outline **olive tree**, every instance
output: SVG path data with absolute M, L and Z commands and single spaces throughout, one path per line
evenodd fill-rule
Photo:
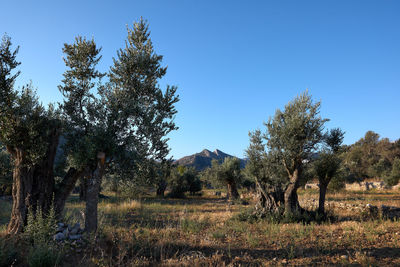
M 67 185 L 80 175 L 75 169 L 69 169 L 59 184 L 55 184 L 54 175 L 54 162 L 62 126 L 58 112 L 51 105 L 46 109 L 40 103 L 31 83 L 17 90 L 14 85 L 19 73 L 16 69 L 20 63 L 16 59 L 18 47 L 13 50 L 10 37 L 4 36 L 0 45 L 0 141 L 6 148 L 12 159 L 13 177 L 12 193 L 13 201 L 11 216 L 7 231 L 12 235 L 22 231 L 27 219 L 28 208 L 35 214 L 38 207 L 45 214 L 53 203 L 57 212 L 61 210 L 70 191 Z
M 250 135 L 251 139 L 251 143 L 247 153 L 249 157 L 253 175 L 257 178 L 259 191 L 264 191 L 263 195 L 264 200 L 260 204 L 267 205 L 266 210 L 276 210 L 281 203 L 283 197 L 284 213 L 288 215 L 304 211 L 299 205 L 297 191 L 305 177 L 305 164 L 309 162 L 324 137 L 323 131 L 325 122 L 329 120 L 321 118 L 319 114 L 320 106 L 320 102 L 314 102 L 308 92 L 306 91 L 287 104 L 282 112 L 279 108 L 271 118 L 265 124 L 267 132 L 263 135 L 258 131 Z M 266 181 L 272 185 L 276 184 L 275 188 L 270 186 L 269 190 L 262 190 L 266 187 L 259 182 Z M 263 139 L 266 142 L 264 151 Z M 283 196 L 279 191 L 283 190 Z
M 212 163 L 211 172 L 214 180 L 222 184 L 227 186 L 227 199 L 231 200 L 239 198 L 239 194 L 237 190 L 237 184 L 241 182 L 242 177 L 240 167 L 240 159 L 233 157 L 226 157 L 222 163 L 220 163 L 216 160 L 213 160 Z
M 344 133 L 340 128 L 335 128 L 326 133 L 324 137 L 324 145 L 323 150 L 319 151 L 317 159 L 313 163 L 313 171 L 319 181 L 319 192 L 320 190 L 319 199 L 319 205 L 318 210 L 319 214 L 324 214 L 325 212 L 324 206 L 327 188 L 332 179 L 336 177 L 339 173 L 341 165 L 341 159 L 338 153 L 344 137 Z
M 108 75 L 108 83 L 102 83 L 100 79 L 106 75 L 96 69 L 100 51 L 93 40 L 77 37 L 74 44 L 65 44 L 63 50 L 67 69 L 59 89 L 65 98 L 59 109 L 55 109 L 51 104 L 46 110 L 40 103 L 31 84 L 17 90 L 14 85 L 19 73 L 16 69 L 20 63 L 15 59 L 19 48 L 13 50 L 10 38 L 5 35 L 0 46 L 0 141 L 6 148 L 12 159 L 13 169 L 13 203 L 11 219 L 7 229 L 11 235 L 22 231 L 27 219 L 28 208 L 35 213 L 38 207 L 45 215 L 53 203 L 57 214 L 61 214 L 68 196 L 79 178 L 84 176 L 87 180 L 85 226 L 87 231 L 95 231 L 97 227 L 97 206 L 101 180 L 110 165 L 122 167 L 132 172 L 139 171 L 144 162 L 151 160 L 164 161 L 169 152 L 166 135 L 171 131 L 177 129 L 174 122 L 176 111 L 174 105 L 179 99 L 176 93 L 177 87 L 168 85 L 163 91 L 157 82 L 166 74 L 166 68 L 161 66 L 162 57 L 154 52 L 147 24 L 142 18 L 128 33 L 126 47 L 120 50 Z M 59 171 L 59 166 L 55 166 L 56 156 L 60 152 L 59 145 L 60 136 L 64 139 L 61 150 L 65 155 L 66 159 L 64 171 Z M 63 175 L 60 182 L 55 183 L 54 170 Z
M 62 107 L 68 127 L 66 147 L 69 164 L 85 172 L 87 177 L 85 227 L 88 232 L 97 230 L 97 214 L 98 196 L 102 179 L 108 165 L 112 164 L 128 169 L 134 169 L 143 166 L 143 161 L 153 160 L 164 160 L 169 152 L 166 135 L 171 131 L 177 129 L 173 121 L 176 110 L 174 105 L 178 100 L 176 93 L 177 88 L 168 86 L 165 90 L 161 89 L 158 82 L 166 73 L 166 68 L 161 66 L 162 56 L 155 54 L 149 34 L 147 23 L 142 19 L 133 25 L 133 29 L 128 29 L 128 35 L 125 48 L 119 50 L 108 75 L 109 81 L 103 85 L 100 80 L 104 75 L 97 70 L 96 66 L 100 59 L 99 50 L 94 41 L 78 37 L 73 44 L 65 44 L 64 49 L 67 70 L 64 74 L 63 84 L 58 87 L 65 97 Z

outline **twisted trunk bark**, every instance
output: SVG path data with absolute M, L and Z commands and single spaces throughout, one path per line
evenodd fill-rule
M 281 212 L 281 208 L 284 203 L 284 193 L 280 188 L 276 188 L 269 190 L 268 190 L 264 187 L 257 181 L 256 183 L 257 187 L 257 202 L 255 206 L 257 213 L 264 215 L 268 213 L 279 213 Z
M 12 191 L 13 199 L 13 203 L 10 222 L 7 230 L 9 234 L 16 234 L 22 232 L 27 220 L 28 209 L 30 209 L 34 215 L 39 207 L 44 214 L 47 214 L 52 204 L 52 201 L 54 197 L 54 173 L 53 169 L 59 138 L 59 129 L 55 128 L 50 133 L 48 137 L 48 145 L 45 156 L 41 160 L 39 163 L 32 165 L 27 160 L 27 153 L 23 150 L 17 147 L 6 147 L 14 159 L 13 182 L 13 187 Z
M 30 167 L 24 166 L 24 155 L 23 151 L 17 149 L 13 149 L 14 164 L 12 193 L 13 201 L 11 217 L 7 230 L 8 234 L 16 234 L 22 232 L 23 228 L 26 223 L 28 211 L 28 208 L 31 202 L 33 178 L 33 171 Z
M 35 216 L 38 207 L 46 215 L 53 204 L 57 215 L 59 217 L 65 205 L 65 202 L 81 173 L 74 169 L 70 169 L 59 186 L 56 189 L 54 175 L 54 165 L 59 139 L 60 131 L 56 128 L 49 134 L 48 145 L 45 155 L 38 164 L 33 165 L 28 164 L 26 152 L 16 147 L 6 147 L 14 159 L 13 178 L 13 190 L 12 188 L 13 202 L 11 217 L 7 231 L 10 234 L 17 234 L 22 232 L 27 220 L 28 210 L 30 209 Z
M 240 197 L 238 192 L 237 189 L 235 181 L 228 181 L 227 186 L 227 199 L 229 200 L 238 199 Z
M 301 169 L 297 168 L 290 177 L 289 185 L 287 187 L 284 194 L 285 210 L 285 215 L 289 215 L 298 213 L 302 213 L 303 209 L 300 206 L 298 199 L 297 191 L 300 185 Z

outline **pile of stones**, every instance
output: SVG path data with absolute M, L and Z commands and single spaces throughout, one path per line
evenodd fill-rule
M 74 225 L 70 225 L 60 222 L 57 224 L 57 228 L 56 233 L 53 237 L 54 240 L 57 241 L 72 240 L 70 241 L 77 240 L 81 240 L 82 238 L 83 229 L 80 228 L 80 224 L 78 222 Z

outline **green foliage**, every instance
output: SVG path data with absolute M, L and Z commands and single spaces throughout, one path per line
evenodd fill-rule
M 242 174 L 240 168 L 240 161 L 238 158 L 232 157 L 226 157 L 222 163 L 219 163 L 217 160 L 213 160 L 212 163 L 211 171 L 213 179 L 217 184 L 224 185 L 224 186 L 230 183 L 234 183 L 239 184 L 242 180 Z
M 386 181 L 388 185 L 393 186 L 399 183 L 400 179 L 400 158 L 395 158 L 393 163 L 392 168 L 390 175 L 386 177 L 385 181 Z
M 98 55 L 102 49 L 97 48 L 94 40 L 87 40 L 79 36 L 75 40 L 74 44 L 64 44 L 63 52 L 65 55 L 64 59 L 67 69 L 64 73 L 62 83 L 58 88 L 64 97 L 64 101 L 61 106 L 63 113 L 63 117 L 66 124 L 66 131 L 65 135 L 66 141 L 64 148 L 69 155 L 68 159 L 69 165 L 78 169 L 82 168 L 96 160 L 97 152 L 105 150 L 96 147 L 99 142 L 97 135 L 102 135 L 101 129 L 102 123 L 99 119 L 100 115 L 104 108 L 95 97 L 92 91 L 100 81 L 104 75 L 96 70 L 96 66 L 102 57 Z
M 170 190 L 168 197 L 177 198 L 184 198 L 187 191 L 191 192 L 192 194 L 196 192 L 201 191 L 201 182 L 198 175 L 197 171 L 192 167 L 178 166 L 172 170 L 170 175 L 167 180 L 168 185 Z
M 246 149 L 246 154 L 249 160 L 243 172 L 245 177 L 250 180 L 254 180 L 257 186 L 263 186 L 271 189 L 275 188 L 279 188 L 283 189 L 287 183 L 287 174 L 284 167 L 281 163 L 277 154 L 272 151 L 266 151 L 266 145 L 264 142 L 264 138 L 260 130 L 258 130 L 249 133 L 250 140 L 250 144 L 247 150 Z
M 17 261 L 18 255 L 17 251 L 14 246 L 14 243 L 9 241 L 5 239 L 1 239 L 0 237 L 0 267 L 4 267 L 13 266 L 13 264 Z
M 266 137 L 268 149 L 277 155 L 289 173 L 291 173 L 302 165 L 304 161 L 310 159 L 324 137 L 322 132 L 325 124 L 328 120 L 320 117 L 319 113 L 321 103 L 312 101 L 311 95 L 306 92 L 298 96 L 286 105 L 284 111 L 278 109 L 273 117 L 270 118 L 266 124 L 267 130 Z
M 57 265 L 60 260 L 61 256 L 61 252 L 56 248 L 53 240 L 53 236 L 56 232 L 56 217 L 54 207 L 52 206 L 48 214 L 46 215 L 38 208 L 35 215 L 33 214 L 32 209 L 28 210 L 27 224 L 25 229 L 24 236 L 31 245 L 27 259 L 28 265 L 33 267 L 40 266 L 53 266 Z
M 166 135 L 171 131 L 177 129 L 173 120 L 177 112 L 174 106 L 179 99 L 176 93 L 177 87 L 169 86 L 163 91 L 158 84 L 159 80 L 166 74 L 167 67 L 161 67 L 162 56 L 155 53 L 148 28 L 147 22 L 142 19 L 133 25 L 133 29 L 128 29 L 128 35 L 125 48 L 119 50 L 109 73 L 110 82 L 101 93 L 103 102 L 107 107 L 106 119 L 108 127 L 108 132 L 115 134 L 116 143 L 121 144 L 130 151 L 134 151 L 138 159 L 153 157 L 153 158 L 163 160 L 169 152 Z
M 33 214 L 31 207 L 28 211 L 27 223 L 24 234 L 27 240 L 35 247 L 42 247 L 51 244 L 53 240 L 53 236 L 56 232 L 56 217 L 54 207 L 53 205 L 47 215 L 43 214 L 42 210 L 39 207 L 36 211 L 36 214 Z
M 316 219 L 320 219 L 318 215 L 325 215 L 325 207 L 324 209 L 325 201 L 326 191 L 333 178 L 339 180 L 341 165 L 342 162 L 339 153 L 344 137 L 344 133 L 340 128 L 336 128 L 332 129 L 325 134 L 324 140 L 325 145 L 322 149 L 318 154 L 317 158 L 312 163 L 312 173 L 318 178 L 320 189 L 320 195 L 318 212 L 321 214 L 317 214 Z M 339 189 L 342 183 L 338 182 L 332 187 L 337 187 L 334 189 Z
M 58 87 L 64 97 L 62 108 L 67 128 L 65 136 L 67 140 L 65 147 L 68 157 L 69 165 L 76 168 L 96 167 L 98 152 L 104 152 L 109 166 L 109 175 L 119 180 L 130 179 L 138 181 L 144 177 L 140 182 L 147 183 L 155 177 L 156 170 L 151 165 L 157 160 L 164 160 L 169 152 L 166 135 L 171 131 L 177 129 L 173 121 L 176 111 L 174 104 L 179 100 L 174 86 L 161 90 L 158 82 L 166 73 L 166 68 L 161 66 L 162 56 L 155 54 L 151 40 L 147 23 L 142 19 L 133 25 L 133 29 L 128 29 L 128 35 L 125 48 L 119 50 L 108 75 L 109 81 L 103 84 L 101 79 L 105 74 L 99 72 L 96 67 L 101 58 L 100 51 L 95 42 L 78 36 L 74 43 L 64 45 L 65 63 L 67 67 L 62 84 Z
M 12 45 L 10 37 L 4 36 L 0 45 L 0 137 L 0 141 L 7 149 L 12 154 L 17 153 L 16 150 L 23 151 L 23 161 L 19 164 L 32 165 L 38 163 L 45 154 L 49 142 L 48 135 L 52 130 L 54 125 L 58 125 L 58 114 L 54 109 L 52 105 L 47 110 L 40 104 L 32 84 L 28 84 L 24 86 L 18 92 L 14 87 L 15 81 L 20 72 L 14 70 L 20 63 L 16 61 L 16 56 L 19 48 L 16 48 L 13 52 L 11 48 Z
M 369 167 L 368 172 L 369 173 L 374 177 L 377 177 L 382 178 L 390 176 L 391 166 L 392 165 L 388 159 L 384 158 L 380 158 L 378 162 Z
M 317 159 L 312 163 L 313 171 L 320 182 L 328 185 L 330 183 L 331 179 L 335 177 L 339 172 L 341 161 L 339 157 L 334 153 L 330 151 L 325 150 L 320 152 Z
M 3 195 L 11 195 L 12 183 L 12 172 L 11 159 L 9 154 L 4 148 L 3 149 L 1 143 L 0 146 L 0 196 Z
M 249 178 L 254 180 L 260 197 L 256 205 L 261 215 L 265 215 L 264 213 L 277 213 L 276 216 L 280 216 L 282 212 L 281 204 L 285 204 L 285 213 L 293 213 L 300 212 L 301 208 L 298 202 L 297 189 L 308 179 L 312 177 L 309 167 L 315 153 L 324 140 L 330 144 L 334 144 L 338 140 L 342 140 L 342 138 L 335 130 L 332 135 L 327 136 L 323 134 L 324 125 L 329 119 L 322 119 L 319 114 L 320 106 L 320 102 L 314 103 L 311 96 L 306 91 L 287 104 L 282 112 L 278 109 L 265 125 L 267 129 L 265 135 L 259 130 L 250 133 L 250 143 L 249 148 L 245 151 L 249 160 L 244 173 Z M 288 198 L 284 198 L 287 194 Z
M 383 178 L 386 180 L 390 180 L 390 174 L 394 160 L 400 156 L 400 139 L 395 142 L 391 142 L 386 138 L 380 138 L 379 134 L 372 131 L 368 131 L 363 138 L 347 148 L 343 156 L 345 165 L 356 178 L 364 179 L 370 177 Z
M 50 246 L 46 245 L 41 245 L 36 247 L 32 247 L 29 252 L 27 259 L 28 265 L 31 267 L 50 267 L 57 266 L 61 259 L 61 254 L 54 248 Z

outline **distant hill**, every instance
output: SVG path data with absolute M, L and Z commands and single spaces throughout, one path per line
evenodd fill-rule
M 211 163 L 213 159 L 216 159 L 222 162 L 226 157 L 235 157 L 221 151 L 217 149 L 213 152 L 210 151 L 206 149 L 204 149 L 204 150 L 198 153 L 184 157 L 175 161 L 173 165 L 193 166 L 196 170 L 201 171 L 209 167 L 211 167 Z M 244 168 L 247 161 L 244 159 L 240 159 L 241 163 L 241 168 Z

